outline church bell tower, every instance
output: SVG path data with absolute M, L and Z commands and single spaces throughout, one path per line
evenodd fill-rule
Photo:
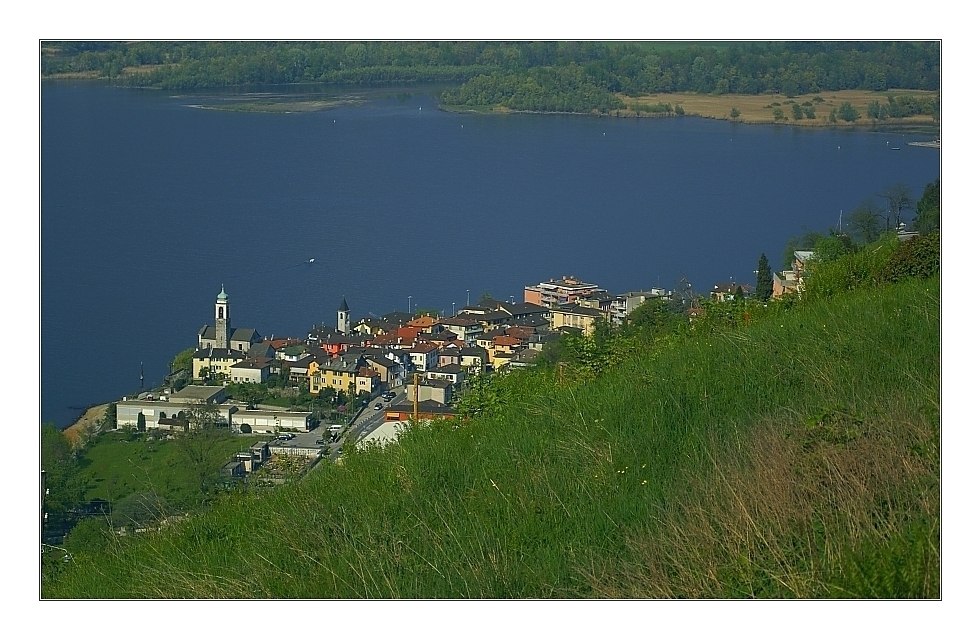
M 215 340 L 216 348 L 229 349 L 229 323 L 230 321 L 228 303 L 228 297 L 222 284 L 221 292 L 218 294 L 215 305 Z
M 341 333 L 346 335 L 350 333 L 350 319 L 349 308 L 346 301 L 346 298 L 343 298 L 342 304 L 337 312 L 337 330 Z

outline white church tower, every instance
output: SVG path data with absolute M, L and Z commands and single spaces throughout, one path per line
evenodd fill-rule
M 345 335 L 350 333 L 350 319 L 349 308 L 346 301 L 346 298 L 344 297 L 341 305 L 337 312 L 337 331 Z

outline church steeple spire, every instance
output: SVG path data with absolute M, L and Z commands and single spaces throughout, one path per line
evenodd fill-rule
M 347 334 L 350 332 L 350 321 L 349 308 L 346 301 L 346 298 L 344 297 L 341 305 L 337 312 L 337 329 L 340 333 Z

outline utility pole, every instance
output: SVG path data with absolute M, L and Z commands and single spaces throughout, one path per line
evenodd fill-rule
M 415 422 L 418 423 L 418 414 L 419 392 L 419 373 L 416 372 L 414 375 L 414 398 L 413 405 L 414 403 L 413 417 Z

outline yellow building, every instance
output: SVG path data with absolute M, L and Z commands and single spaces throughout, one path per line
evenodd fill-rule
M 358 375 L 360 367 L 364 365 L 363 358 L 337 357 L 320 363 L 315 360 L 310 363 L 308 372 L 310 393 L 317 396 L 323 388 L 332 388 L 336 391 L 350 392 L 352 385 L 356 388 Z
M 194 380 L 215 379 L 231 379 L 231 366 L 246 359 L 246 354 L 240 351 L 221 348 L 208 347 L 197 350 L 194 354 L 192 360 L 192 371 Z
M 603 312 L 595 309 L 572 305 L 559 307 L 552 309 L 551 314 L 550 326 L 552 330 L 557 330 L 563 327 L 567 327 L 579 329 L 587 336 L 593 333 L 596 319 L 606 317 Z

